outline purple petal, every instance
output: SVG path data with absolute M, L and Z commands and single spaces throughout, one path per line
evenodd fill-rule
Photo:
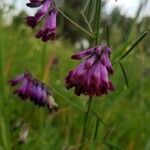
M 37 24 L 38 20 L 33 16 L 28 16 L 27 18 L 26 16 L 26 21 L 29 27 L 34 28 L 38 25 Z
M 102 64 L 106 66 L 106 68 L 110 74 L 113 74 L 113 70 L 112 65 L 110 61 L 109 57 L 107 53 L 103 53 L 101 57 L 101 60 Z
M 100 61 L 99 65 L 100 71 L 100 76 L 101 80 L 102 80 L 108 83 L 108 73 L 106 68 Z
M 47 14 L 51 4 L 51 0 L 45 0 L 45 3 L 44 1 L 43 5 L 38 11 L 35 15 L 35 17 L 37 17 L 39 19 L 45 15 L 46 15 L 46 12 Z
M 36 101 L 36 96 L 37 88 L 36 84 L 33 84 L 32 88 L 30 92 L 30 100 L 32 101 Z
M 114 91 L 115 91 L 115 88 L 111 81 L 109 81 L 109 88 L 108 86 L 109 90 Z
M 39 84 L 37 87 L 36 96 L 36 100 L 39 105 L 42 105 L 43 101 L 42 103 L 42 88 Z
M 56 18 L 57 12 L 56 10 L 52 10 L 48 16 L 46 17 L 44 26 L 43 27 L 36 35 L 37 38 L 42 38 L 42 41 L 47 42 L 49 40 L 53 40 L 55 39 L 56 25 Z
M 17 95 L 18 93 L 18 96 L 22 98 L 24 100 L 26 100 L 28 97 L 27 93 L 26 93 L 28 85 L 28 80 L 26 79 L 24 79 L 22 84 L 21 87 L 18 88 L 15 92 Z
M 11 86 L 14 86 L 21 82 L 24 78 L 24 74 L 22 74 L 18 76 L 13 80 L 10 80 L 9 82 Z
M 91 56 L 85 60 L 85 65 L 84 66 L 85 68 L 89 68 L 93 65 L 96 60 L 96 58 L 94 54 L 93 56 Z
M 93 95 L 98 95 L 99 93 L 99 88 L 101 83 L 100 76 L 100 72 L 99 67 L 96 66 L 98 65 L 96 65 L 91 76 L 91 81 L 90 79 L 91 84 L 90 82 L 91 85 L 94 89 L 95 94 Z
M 77 53 L 77 54 L 72 55 L 72 57 L 70 58 L 74 59 L 78 59 L 76 60 L 81 59 L 89 55 L 93 54 L 93 53 L 95 49 L 96 48 L 92 48 L 85 50 Z

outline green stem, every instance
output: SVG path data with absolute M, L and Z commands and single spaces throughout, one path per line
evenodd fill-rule
M 101 0 L 97 0 L 97 6 L 96 11 L 97 9 L 96 14 L 97 17 L 96 18 L 97 23 L 95 24 L 97 25 L 96 28 L 96 40 L 95 41 L 97 46 L 99 42 L 99 35 L 100 25 L 101 11 Z
M 51 86 L 52 91 L 55 92 L 58 96 L 62 98 L 62 100 L 64 100 L 69 103 L 73 105 L 72 106 L 76 107 L 77 109 L 83 112 L 85 111 L 80 107 L 80 106 L 73 102 L 69 99 L 62 95 L 61 93 Z
M 93 33 L 93 30 L 90 23 L 89 24 L 88 20 L 83 11 L 81 11 L 82 17 L 83 15 L 84 20 L 88 27 L 90 32 Z
M 73 24 L 82 31 L 91 37 L 93 37 L 93 35 L 87 31 L 82 27 L 76 23 L 71 19 L 67 16 L 56 6 L 58 11 L 60 12 L 60 14 Z
M 87 103 L 87 110 L 86 110 L 84 119 L 83 130 L 82 134 L 81 145 L 84 141 L 85 143 L 85 139 L 87 130 L 87 124 L 90 112 L 92 104 L 92 99 L 91 96 Z

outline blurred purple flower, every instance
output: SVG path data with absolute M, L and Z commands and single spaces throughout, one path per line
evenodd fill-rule
M 36 35 L 37 38 L 42 38 L 42 41 L 47 42 L 49 40 L 53 40 L 55 39 L 56 25 L 56 18 L 57 12 L 56 10 L 52 10 L 48 13 L 50 14 L 45 18 L 45 23 L 43 27 Z
M 66 78 L 66 85 L 67 89 L 69 89 L 75 87 L 75 94 L 79 96 L 82 94 L 87 95 L 91 96 L 90 97 L 94 96 L 98 96 L 107 95 L 109 90 L 112 91 L 114 91 L 114 87 L 110 80 L 109 79 L 109 74 L 113 74 L 113 69 L 110 60 L 111 49 L 108 47 L 104 45 L 101 45 L 84 51 L 82 51 L 76 54 L 71 57 L 73 59 L 79 60 L 84 58 L 84 61 L 78 66 L 73 70 L 69 72 L 68 76 Z
M 37 38 L 41 38 L 43 40 L 41 41 L 47 42 L 49 40 L 53 40 L 55 39 L 56 29 L 56 23 L 57 11 L 53 3 L 53 0 L 41 0 L 43 1 L 37 0 L 30 0 L 30 3 L 27 3 L 27 6 L 30 7 L 40 7 L 40 9 L 36 12 L 34 16 L 30 16 L 26 17 L 26 21 L 29 27 L 34 28 L 36 27 L 40 20 L 44 19 L 44 26 L 42 28 L 36 35 Z
M 14 79 L 9 81 L 9 82 L 11 86 L 15 86 L 18 85 L 18 88 L 14 90 L 14 92 L 13 93 L 18 95 L 21 99 L 25 100 L 29 99 L 34 102 L 34 104 L 41 106 L 46 106 L 48 107 L 50 111 L 56 111 L 58 109 L 58 105 L 55 102 L 52 96 L 50 89 L 43 83 L 33 78 L 31 74 L 28 72 L 26 72 L 18 76 Z

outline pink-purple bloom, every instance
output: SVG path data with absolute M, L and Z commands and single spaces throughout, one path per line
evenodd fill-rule
M 40 7 L 40 9 L 36 12 L 34 16 L 30 16 L 26 17 L 26 19 L 28 26 L 32 27 L 30 28 L 35 28 L 40 21 L 44 20 L 44 24 L 42 28 L 40 30 L 36 35 L 37 38 L 41 38 L 43 42 L 47 42 L 49 40 L 53 40 L 55 39 L 56 31 L 56 23 L 57 11 L 53 3 L 53 0 L 30 0 L 30 3 L 27 3 L 27 6 L 30 7 Z
M 75 87 L 75 94 L 79 96 L 82 94 L 87 95 L 91 96 L 89 97 L 106 95 L 108 94 L 108 91 L 114 91 L 114 87 L 112 83 L 109 79 L 109 75 L 112 74 L 113 74 L 113 69 L 110 60 L 111 49 L 108 47 L 104 45 L 100 45 L 90 49 L 82 51 L 72 56 L 71 58 L 77 60 L 84 59 L 79 66 L 77 66 L 74 70 L 70 71 L 67 77 L 66 78 L 66 85 L 67 89 L 69 89 Z
M 53 97 L 52 96 L 51 90 L 43 83 L 39 81 L 38 80 L 33 78 L 33 77 L 30 72 L 26 72 L 22 74 L 17 76 L 15 79 L 9 81 L 10 85 L 14 87 L 15 86 L 17 86 L 13 93 L 18 95 L 22 100 L 24 100 L 31 99 L 29 100 L 35 102 L 33 103 L 39 106 L 46 106 L 48 107 L 50 111 L 56 111 L 58 109 L 58 105 L 55 102 Z

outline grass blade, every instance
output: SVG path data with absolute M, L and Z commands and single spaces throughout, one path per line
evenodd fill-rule
M 4 102 L 5 98 L 5 89 L 4 76 L 4 66 L 3 61 L 4 63 L 3 57 L 3 53 L 2 40 L 2 36 L 0 36 L 0 90 L 2 95 L 1 99 L 2 98 L 1 102 L 3 100 Z
M 122 71 L 124 77 L 125 83 L 128 89 L 128 87 L 129 87 L 127 75 L 124 67 L 122 63 L 120 61 L 119 63 L 120 67 Z
M 10 150 L 10 146 L 8 136 L 8 132 L 6 123 L 4 119 L 4 117 L 3 119 L 0 115 L 0 129 L 1 133 L 0 131 L 1 135 L 1 139 L 4 146 L 5 150 Z
M 96 13 L 96 20 L 95 18 L 96 22 L 96 43 L 98 46 L 99 40 L 99 36 L 100 26 L 101 12 L 101 0 L 97 0 L 97 4 Z
M 106 129 L 106 124 L 105 123 L 94 110 L 90 109 L 92 110 L 90 110 L 93 114 L 94 115 L 98 118 L 99 118 L 99 119 Z
M 120 57 L 119 61 L 120 61 L 126 57 L 133 49 L 134 51 L 134 49 L 144 38 L 147 34 L 149 32 L 145 32 L 131 45 L 130 48 Z
M 96 121 L 95 128 L 93 138 L 93 143 L 97 138 L 99 128 L 100 120 L 97 116 Z

